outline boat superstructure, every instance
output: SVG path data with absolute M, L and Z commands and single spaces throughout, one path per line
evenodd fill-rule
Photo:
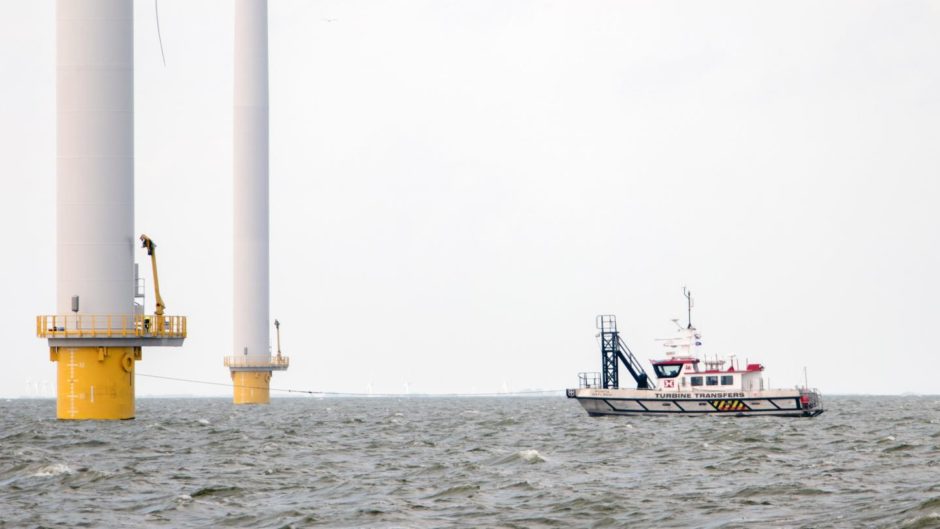
M 819 391 L 804 386 L 791 389 L 771 389 L 766 386 L 763 364 L 746 362 L 742 366 L 733 355 L 726 360 L 701 354 L 702 333 L 691 324 L 691 294 L 686 290 L 690 319 L 685 327 L 680 326 L 675 337 L 661 340 L 665 350 L 664 359 L 651 361 L 654 377 L 650 377 L 619 334 L 615 315 L 598 315 L 596 322 L 601 351 L 601 371 L 596 373 L 579 373 L 579 388 L 567 390 L 567 397 L 577 399 L 590 416 L 611 415 L 695 415 L 722 414 L 736 416 L 768 415 L 814 417 L 824 411 Z M 634 389 L 620 387 L 619 364 L 624 365 L 636 384 Z

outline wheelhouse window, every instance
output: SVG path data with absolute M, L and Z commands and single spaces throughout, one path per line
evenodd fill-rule
M 714 386 L 718 385 L 719 381 L 719 377 L 717 376 L 706 376 L 706 385 L 709 386 Z
M 734 383 L 734 379 L 733 375 L 724 375 L 722 376 L 721 377 L 721 385 L 733 385 Z
M 691 379 L 691 385 L 694 386 L 702 386 L 703 384 L 703 377 L 701 376 L 692 376 Z
M 657 377 L 660 378 L 672 378 L 676 377 L 680 372 L 683 364 L 658 364 L 653 366 Z

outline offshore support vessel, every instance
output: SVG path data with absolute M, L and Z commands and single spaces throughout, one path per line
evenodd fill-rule
M 716 357 L 699 358 L 702 334 L 691 323 L 692 298 L 690 292 L 683 290 L 688 303 L 689 319 L 686 327 L 679 326 L 677 336 L 663 340 L 665 359 L 651 361 L 655 380 L 648 375 L 619 334 L 614 315 L 597 316 L 601 353 L 601 373 L 579 373 L 579 388 L 566 390 L 567 397 L 577 399 L 590 416 L 615 415 L 698 415 L 815 417 L 825 411 L 819 391 L 805 386 L 792 389 L 770 389 L 765 387 L 764 366 L 759 363 L 746 363 L 742 370 L 733 356 L 727 362 Z M 619 363 L 624 365 L 636 384 L 635 388 L 620 388 Z

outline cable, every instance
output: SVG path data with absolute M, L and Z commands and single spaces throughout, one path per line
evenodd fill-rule
M 156 26 L 160 48 L 162 58 L 164 67 L 166 67 L 166 63 L 164 50 L 162 40 L 162 38 L 159 21 L 158 4 L 158 0 L 154 0 Z
M 546 395 L 560 392 L 563 390 L 533 390 L 499 393 L 460 393 L 426 394 L 410 393 L 412 394 L 338 392 L 292 389 L 267 387 L 271 391 L 317 395 L 345 396 L 354 397 L 470 397 L 493 396 L 506 396 L 540 394 Z M 261 389 L 267 389 L 263 387 L 249 386 L 181 378 L 141 373 L 137 373 L 138 376 L 157 379 L 236 388 Z

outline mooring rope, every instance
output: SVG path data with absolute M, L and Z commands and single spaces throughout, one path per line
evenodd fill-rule
M 506 392 L 476 393 L 373 393 L 339 392 L 279 388 L 269 387 L 269 391 L 315 395 L 345 396 L 352 397 L 473 397 L 531 395 L 548 395 L 560 393 L 564 390 L 533 390 Z M 250 386 L 166 376 L 141 373 L 137 372 L 137 376 L 156 379 L 235 388 L 266 389 L 258 386 Z

